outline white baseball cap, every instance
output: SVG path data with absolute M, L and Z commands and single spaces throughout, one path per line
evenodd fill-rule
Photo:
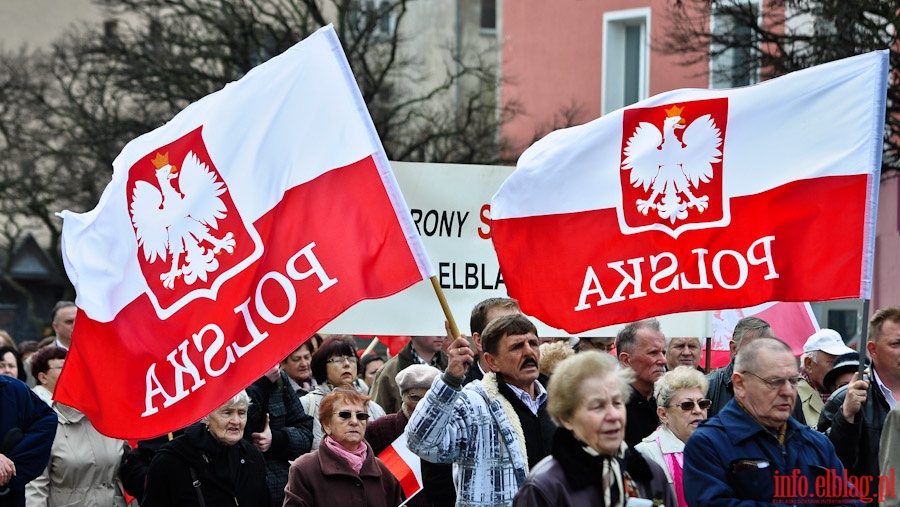
M 809 337 L 803 348 L 804 353 L 815 351 L 821 351 L 834 356 L 838 356 L 849 353 L 856 352 L 845 344 L 840 334 L 832 329 L 821 329 Z

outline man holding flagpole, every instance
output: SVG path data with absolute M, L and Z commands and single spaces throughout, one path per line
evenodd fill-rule
M 408 448 L 427 461 L 438 463 L 454 463 L 459 466 L 456 478 L 457 506 L 509 505 L 525 479 L 529 469 L 550 453 L 552 438 L 556 428 L 546 410 L 547 393 L 539 378 L 539 342 L 536 328 L 526 316 L 517 313 L 500 317 L 488 324 L 482 336 L 482 348 L 490 371 L 482 378 L 463 387 L 463 377 L 475 358 L 467 339 L 461 336 L 451 344 L 449 365 L 444 374 L 436 379 L 414 412 L 406 428 Z
M 878 482 L 881 474 L 879 467 L 879 447 L 881 434 L 885 419 L 900 397 L 900 305 L 881 309 L 875 312 L 868 323 L 868 339 L 866 349 L 872 360 L 870 370 L 863 380 L 856 373 L 849 384 L 835 391 L 826 403 L 820 416 L 817 429 L 827 434 L 834 445 L 838 455 L 850 474 L 870 482 Z

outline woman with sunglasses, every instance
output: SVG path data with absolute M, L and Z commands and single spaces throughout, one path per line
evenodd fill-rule
M 336 337 L 330 337 L 324 341 L 312 356 L 311 365 L 312 374 L 317 384 L 314 390 L 300 398 L 305 413 L 313 418 L 313 437 L 312 450 L 318 449 L 324 435 L 323 429 L 317 416 L 319 405 L 325 396 L 336 389 L 341 388 L 360 391 L 356 383 L 358 376 L 358 364 L 357 350 L 352 338 Z M 373 401 L 368 401 L 366 405 L 369 416 L 373 419 L 386 415 L 384 409 Z
M 658 378 L 654 386 L 657 403 L 657 413 L 661 422 L 660 427 L 635 447 L 645 457 L 654 461 L 663 468 L 669 482 L 674 488 L 680 507 L 686 507 L 682 482 L 683 454 L 685 443 L 703 419 L 707 419 L 707 411 L 712 402 L 705 398 L 709 384 L 704 374 L 689 366 L 680 366 Z
M 318 449 L 295 460 L 290 469 L 288 482 L 285 491 L 284 506 L 325 507 L 347 506 L 393 507 L 401 504 L 405 498 L 399 482 L 385 465 L 377 458 L 365 439 L 366 428 L 370 418 L 367 409 L 368 397 L 352 389 L 337 389 L 323 397 L 318 408 L 317 420 L 326 435 Z

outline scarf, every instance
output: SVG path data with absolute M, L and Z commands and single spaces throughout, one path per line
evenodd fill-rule
M 686 506 L 687 504 L 684 497 L 683 476 L 683 452 L 679 452 L 675 453 L 667 453 L 662 455 L 669 470 L 672 475 L 674 487 L 679 506 Z M 657 443 L 659 444 L 659 439 L 657 439 Z
M 823 393 L 811 382 L 809 377 L 805 369 L 801 369 L 800 374 L 803 378 L 813 389 L 820 397 L 823 402 L 827 402 L 831 394 L 832 393 Z
M 604 505 L 612 507 L 623 507 L 635 488 L 630 482 L 627 474 L 623 474 L 621 463 L 628 445 L 623 442 L 615 456 L 602 456 L 592 448 L 586 445 L 582 448 L 584 452 L 591 456 L 602 458 L 601 471 L 601 485 L 604 492 Z
M 367 455 L 367 446 L 364 442 L 360 444 L 358 448 L 354 451 L 349 450 L 339 443 L 330 435 L 323 438 L 323 443 L 333 452 L 345 461 L 355 473 L 359 474 Z

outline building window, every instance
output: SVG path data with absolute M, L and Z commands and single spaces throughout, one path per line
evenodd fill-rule
M 729 88 L 749 85 L 759 82 L 759 71 L 757 42 L 754 37 L 755 29 L 759 22 L 759 0 L 734 0 L 719 5 L 712 13 L 711 24 L 712 38 L 710 68 L 710 88 Z
M 108 41 L 117 39 L 118 35 L 118 21 L 115 19 L 108 19 L 103 22 L 103 28 L 104 38 Z
M 481 0 L 480 25 L 481 30 L 488 31 L 495 31 L 497 26 L 496 19 L 496 4 L 497 0 Z
M 389 0 L 360 0 L 350 4 L 348 15 L 350 19 L 350 23 L 354 24 L 359 33 L 365 33 L 370 32 L 374 38 L 389 38 L 393 36 L 396 25 L 396 19 L 397 15 L 396 10 L 397 5 Z
M 622 11 L 607 12 L 604 16 L 602 112 L 606 113 L 632 104 L 648 96 L 649 68 L 649 48 L 650 16 L 651 12 L 649 8 L 641 8 Z

